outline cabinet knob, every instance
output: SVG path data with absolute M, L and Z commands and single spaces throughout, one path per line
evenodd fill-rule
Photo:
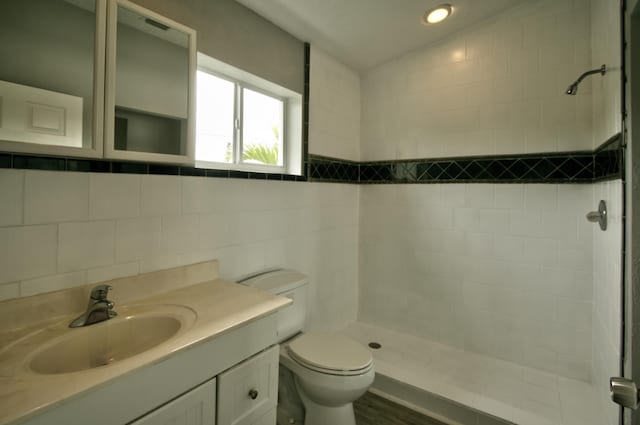
M 258 391 L 255 389 L 251 389 L 248 394 L 249 398 L 252 398 L 250 399 L 255 400 L 258 396 Z

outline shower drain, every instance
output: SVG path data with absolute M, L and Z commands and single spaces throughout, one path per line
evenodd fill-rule
M 376 342 L 369 342 L 368 345 L 371 348 L 376 350 L 381 348 L 382 347 L 380 343 Z

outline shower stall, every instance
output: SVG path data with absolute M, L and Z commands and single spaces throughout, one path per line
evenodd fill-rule
M 434 416 L 459 423 L 576 424 L 619 424 L 620 408 L 609 400 L 609 377 L 621 375 L 624 207 L 621 63 L 621 20 L 619 2 L 612 0 L 541 0 L 522 4 L 440 43 L 421 48 L 363 75 L 361 86 L 361 183 L 360 190 L 359 319 L 342 331 L 364 343 L 375 342 L 381 347 L 373 349 L 378 377 L 373 389 Z M 605 214 L 598 206 L 606 203 L 606 231 L 596 221 Z M 363 181 L 364 170 L 375 176 Z

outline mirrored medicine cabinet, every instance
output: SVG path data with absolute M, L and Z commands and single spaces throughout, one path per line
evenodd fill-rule
M 105 154 L 110 158 L 194 164 L 194 123 L 193 116 L 195 100 L 194 82 L 196 69 L 195 31 L 127 1 L 118 0 L 109 2 L 108 13 L 106 72 Z
M 194 164 L 194 119 L 196 56 L 195 31 L 126 0 L 1 0 L 0 5 L 0 98 L 0 151 L 184 164 Z
M 5 151 L 98 157 L 102 156 L 104 88 L 104 44 L 106 24 L 106 0 L 3 0 L 0 4 L 0 111 L 0 147 Z

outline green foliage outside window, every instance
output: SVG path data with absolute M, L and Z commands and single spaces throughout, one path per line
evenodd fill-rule
M 256 145 L 250 144 L 244 147 L 243 158 L 244 161 L 251 160 L 258 161 L 265 164 L 273 165 L 277 165 L 279 152 L 278 148 L 279 134 L 279 129 L 275 126 L 272 129 L 276 142 L 270 147 L 263 145 Z

